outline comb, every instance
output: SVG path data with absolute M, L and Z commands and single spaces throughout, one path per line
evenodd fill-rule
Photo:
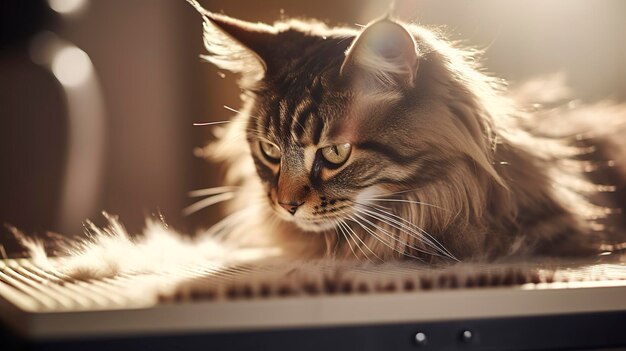
M 434 269 L 407 263 L 372 264 L 328 261 L 255 264 L 220 266 L 212 262 L 202 265 L 173 267 L 167 271 L 156 273 L 129 273 L 105 278 L 82 280 L 76 279 L 50 266 L 43 267 L 28 259 L 0 260 L 0 318 L 14 346 L 35 349 L 115 349 L 140 346 L 152 349 L 302 349 L 452 349 L 515 349 L 626 346 L 626 265 L 601 263 L 576 265 L 560 263 L 495 264 L 490 265 L 464 264 Z

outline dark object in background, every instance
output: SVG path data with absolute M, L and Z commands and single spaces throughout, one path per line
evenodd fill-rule
M 3 0 L 0 4 L 0 55 L 5 55 L 10 51 L 14 51 L 19 48 L 24 48 L 36 33 L 44 29 L 48 29 L 54 26 L 57 18 L 44 0 L 31 0 L 27 1 L 13 0 Z
M 8 223 L 30 235 L 53 231 L 68 236 L 81 235 L 82 220 L 89 219 L 103 225 L 102 210 L 119 215 L 131 233 L 141 232 L 146 216 L 160 211 L 169 223 L 184 232 L 192 232 L 195 227 L 207 227 L 217 215 L 217 210 L 190 218 L 184 218 L 181 212 L 189 190 L 206 186 L 215 173 L 206 162 L 193 156 L 193 147 L 202 146 L 209 136 L 211 129 L 194 127 L 191 123 L 211 118 L 224 119 L 227 111 L 220 108 L 220 115 L 209 114 L 206 107 L 213 104 L 207 92 L 207 73 L 215 74 L 214 68 L 202 63 L 198 56 L 202 52 L 201 23 L 195 10 L 186 4 L 164 0 L 150 0 L 86 2 L 80 11 L 56 15 L 49 9 L 47 1 L 30 1 L 12 0 L 2 1 L 0 11 L 3 40 L 0 65 L 0 243 L 10 252 L 22 252 L 2 223 Z M 69 150 L 71 137 L 68 98 L 48 67 L 32 64 L 30 55 L 32 42 L 40 42 L 39 32 L 50 31 L 65 43 L 80 49 L 88 55 L 100 84 L 105 110 L 103 134 L 104 146 L 99 181 L 95 181 L 97 194 L 89 204 L 93 210 L 70 223 L 61 219 L 68 217 L 62 206 L 70 161 L 69 154 L 83 151 L 81 144 L 74 150 Z M 74 182 L 69 186 L 80 187 L 85 185 Z M 186 226 L 191 221 L 194 227 Z
M 34 35 L 43 30 L 52 28 L 56 22 L 56 17 L 45 1 L 39 0 L 22 1 L 18 0 L 0 1 L 0 224 L 10 224 L 27 231 L 42 231 L 53 227 L 57 219 L 67 144 L 66 137 L 67 122 L 65 101 L 62 88 L 50 71 L 32 62 L 28 53 L 29 43 Z M 10 253 L 20 249 L 10 240 L 5 240 L 9 235 L 7 230 L 2 226 L 0 240 L 5 246 L 5 250 Z

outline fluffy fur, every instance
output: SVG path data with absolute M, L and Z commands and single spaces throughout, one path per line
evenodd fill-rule
M 228 219 L 229 235 L 239 242 L 279 246 L 299 257 L 327 257 L 378 260 L 409 258 L 430 262 L 536 255 L 580 256 L 597 254 L 624 239 L 606 223 L 612 211 L 609 193 L 624 180 L 620 173 L 603 176 L 614 164 L 606 153 L 597 153 L 624 125 L 626 107 L 610 103 L 582 108 L 526 109 L 532 87 L 508 93 L 504 82 L 481 73 L 474 51 L 461 49 L 426 28 L 385 18 L 373 22 L 363 29 L 329 28 L 319 22 L 283 21 L 270 25 L 249 23 L 204 11 L 195 1 L 190 1 L 204 16 L 206 59 L 220 68 L 241 74 L 242 108 L 217 141 L 197 153 L 228 165 L 227 184 L 239 187 L 230 206 L 234 217 L 245 213 L 246 221 Z M 336 169 L 319 157 L 322 147 L 349 142 L 353 150 L 347 161 Z M 281 159 L 275 163 L 262 154 L 261 143 L 270 143 L 282 151 Z M 287 200 L 299 207 L 292 216 L 279 205 Z

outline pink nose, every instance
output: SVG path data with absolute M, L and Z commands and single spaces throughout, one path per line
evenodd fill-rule
M 279 205 L 292 215 L 296 215 L 295 214 L 297 210 L 304 202 L 299 202 L 291 201 L 289 202 L 279 202 Z

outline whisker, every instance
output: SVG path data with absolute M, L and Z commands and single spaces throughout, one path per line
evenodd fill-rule
M 369 199 L 362 199 L 368 201 L 390 202 L 398 202 L 402 203 L 415 204 L 432 207 L 446 211 L 450 211 L 450 210 L 443 208 L 439 206 L 423 202 L 410 200 L 400 199 L 379 198 L 373 198 Z
M 372 195 L 377 198 L 385 196 L 394 196 L 396 195 L 408 193 L 422 189 L 419 187 L 417 188 L 401 190 L 396 192 L 384 193 L 385 194 Z
M 333 250 L 333 258 L 336 258 L 338 249 L 339 249 L 340 239 L 339 234 L 335 227 L 335 231 L 336 241 Z
M 397 229 L 401 230 L 410 236 L 421 241 L 435 249 L 445 256 L 457 261 L 459 260 L 447 250 L 443 244 L 442 244 L 430 234 L 418 226 L 403 218 L 392 213 L 384 211 L 380 209 L 371 208 L 380 212 L 363 209 L 359 210 L 365 212 L 365 214 L 370 214 L 370 216 L 383 221 Z M 367 206 L 367 204 L 360 203 L 358 205 Z M 411 231 L 406 233 L 405 229 Z M 396 218 L 402 222 L 393 219 Z M 396 226 L 402 226 L 400 228 Z M 416 232 L 417 229 L 420 232 Z M 417 237 L 413 236 L 417 234 Z
M 387 241 L 383 239 L 379 236 L 372 230 L 356 219 L 351 216 L 348 216 L 347 219 L 350 220 L 358 225 L 380 242 L 394 251 L 404 256 L 410 257 L 420 261 L 420 262 L 425 263 L 423 259 L 405 252 L 400 251 L 396 248 L 390 245 Z
M 226 105 L 223 105 L 223 109 L 224 108 L 232 112 L 234 112 L 238 114 L 243 114 L 241 111 Z M 258 116 L 256 116 L 249 113 L 245 113 L 245 116 L 249 118 L 256 119 L 254 120 L 259 121 L 262 119 Z
M 197 122 L 193 123 L 193 126 L 208 126 L 222 124 L 234 122 L 231 120 L 225 120 L 223 121 L 205 122 Z
M 335 225 L 340 226 L 338 227 L 342 228 L 342 232 L 345 232 L 354 242 L 354 243 L 368 260 L 368 261 L 372 262 L 372 261 L 369 257 L 363 250 L 359 244 L 358 244 L 354 238 L 355 237 L 364 245 L 367 247 L 365 244 L 358 235 L 354 232 L 350 226 L 345 223 L 342 219 L 339 219 L 334 221 Z M 340 213 L 344 213 L 346 212 L 342 210 Z M 369 246 L 368 249 L 369 251 Z
M 374 219 L 379 220 L 385 223 L 419 241 L 436 250 L 434 252 L 423 249 L 420 249 L 412 245 L 406 245 L 409 247 L 421 252 L 431 255 L 440 257 L 444 257 L 457 260 L 446 251 L 441 250 L 438 246 L 434 245 L 431 241 L 424 237 L 419 233 L 401 224 L 396 222 L 391 219 L 371 211 L 365 212 L 362 211 L 360 212 Z
M 395 241 L 409 248 L 422 253 L 435 256 L 437 254 L 421 248 L 399 239 L 387 230 L 368 220 L 357 214 L 354 215 L 359 218 L 368 224 L 375 228 Z M 370 216 L 375 219 L 379 219 L 378 218 Z
M 360 237 L 353 232 L 351 233 L 346 227 L 346 234 L 351 238 L 355 245 L 363 255 L 369 262 L 373 262 L 369 255 L 365 252 L 361 246 L 366 244 L 361 239 Z M 359 245 L 359 243 L 357 243 L 357 238 L 358 240 L 362 245 Z
M 372 209 L 372 212 L 381 216 L 386 217 L 398 225 L 400 225 L 415 234 L 418 235 L 420 240 L 424 240 L 424 242 L 428 244 L 432 247 L 446 256 L 454 260 L 459 261 L 450 251 L 446 249 L 444 245 L 437 240 L 437 239 L 422 228 L 407 220 L 391 212 L 390 213 L 391 209 L 386 207 L 374 204 L 370 204 L 359 202 L 352 201 L 355 204 L 368 207 Z M 400 223 L 387 216 L 390 216 L 404 223 Z M 380 208 L 382 208 L 389 210 L 385 211 Z M 427 238 L 423 238 L 425 234 Z M 417 229 L 419 233 L 415 232 Z M 406 227 L 408 224 L 409 228 Z
M 347 219 L 355 223 L 376 239 L 394 251 L 406 256 L 414 258 L 419 260 L 423 262 L 421 258 L 402 252 L 393 247 L 385 240 L 381 237 L 377 235 L 374 231 L 369 228 L 365 226 L 356 219 L 351 216 L 344 210 L 343 210 L 338 213 L 341 214 L 347 215 L 346 219 Z M 369 251 L 377 258 L 382 262 L 385 260 L 380 257 L 373 251 L 360 238 L 345 221 L 344 219 L 340 219 L 340 220 L 350 232 L 352 232 L 367 249 Z M 393 239 L 406 246 L 408 244 L 398 240 L 388 233 L 382 233 Z M 336 225 L 340 225 L 339 221 L 335 221 Z M 372 223 L 368 221 L 371 225 Z M 420 249 L 414 248 L 418 250 Z
M 214 204 L 225 201 L 230 200 L 234 198 L 234 193 L 230 192 L 220 194 L 206 198 L 195 203 L 183 209 L 183 214 L 187 216 Z
M 229 106 L 225 105 L 223 105 L 223 109 L 224 107 L 225 109 L 230 111 L 233 112 L 240 114 L 241 112 L 238 110 Z
M 358 239 L 365 248 L 377 258 L 381 261 L 385 261 L 381 258 L 367 246 L 367 245 L 349 225 L 343 219 L 338 221 L 338 224 L 343 225 L 352 235 Z M 370 262 L 372 262 L 371 259 Z
M 353 241 L 356 247 L 360 250 L 363 255 L 368 261 L 372 262 L 372 261 L 369 257 L 364 251 L 361 247 L 362 246 L 358 244 L 356 239 L 364 245 L 363 241 L 356 235 L 352 235 L 352 233 L 351 233 L 344 228 L 345 231 L 348 236 L 348 237 L 352 238 Z M 337 223 L 340 227 L 342 226 L 340 221 L 337 222 Z
M 352 246 L 345 233 L 343 228 L 337 225 L 336 228 L 335 226 L 336 233 L 338 228 L 339 230 L 348 244 L 349 247 L 354 256 L 358 261 L 359 259 L 359 258 Z M 335 221 L 335 225 L 339 223 Z
M 197 197 L 213 195 L 220 194 L 228 192 L 232 192 L 240 189 L 242 187 L 236 186 L 223 186 L 219 187 L 215 187 L 195 190 L 189 192 L 188 195 L 191 197 Z

